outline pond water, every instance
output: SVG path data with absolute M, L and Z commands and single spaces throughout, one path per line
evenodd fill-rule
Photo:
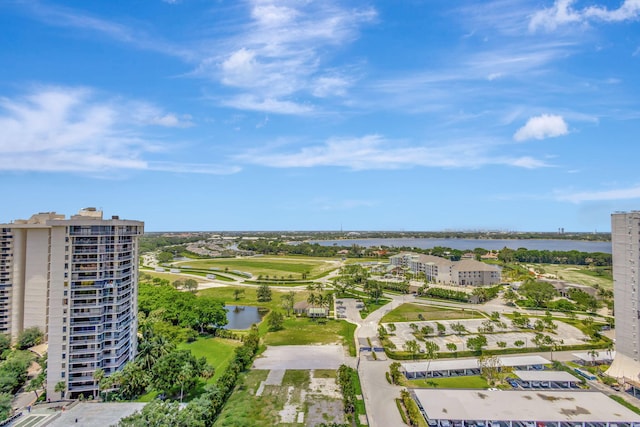
M 225 329 L 242 330 L 249 329 L 252 324 L 260 322 L 264 315 L 258 311 L 258 307 L 252 306 L 243 306 L 227 305 L 225 308 L 227 311 L 228 324 L 223 328 Z
M 438 246 L 462 250 L 472 250 L 476 248 L 483 248 L 489 250 L 499 250 L 505 247 L 513 249 L 524 248 L 532 250 L 568 251 L 575 250 L 583 252 L 595 252 L 612 253 L 612 242 L 569 240 L 537 239 L 472 239 L 440 238 L 374 238 L 370 239 L 316 240 L 309 241 L 324 246 L 349 246 L 356 244 L 360 246 L 371 247 L 385 246 L 392 247 L 414 247 L 428 249 Z

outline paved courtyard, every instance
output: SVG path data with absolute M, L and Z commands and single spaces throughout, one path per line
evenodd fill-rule
M 276 370 L 300 370 L 323 369 L 338 369 L 341 364 L 346 364 L 350 366 L 355 366 L 355 358 L 346 355 L 343 346 L 339 345 L 305 345 L 301 346 L 269 346 L 262 356 L 254 360 L 253 369 Z
M 48 408 L 38 408 L 37 405 L 31 413 L 26 413 L 16 421 L 15 425 L 19 427 L 33 427 L 45 425 L 49 427 L 105 427 L 118 424 L 119 420 L 140 410 L 144 407 L 145 403 L 79 403 L 64 411 L 54 411 Z

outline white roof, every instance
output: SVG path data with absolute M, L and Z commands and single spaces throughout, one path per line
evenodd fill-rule
M 405 372 L 430 372 L 456 370 L 470 369 L 474 369 L 478 368 L 478 359 L 452 359 L 436 360 L 429 362 L 420 362 L 402 363 L 402 367 Z M 550 361 L 541 356 L 535 355 L 527 356 L 499 357 L 502 366 L 509 367 L 520 366 L 543 365 L 552 363 Z
M 587 352 L 576 353 L 572 353 L 572 357 L 573 356 L 583 361 L 591 363 L 593 361 L 600 362 L 614 360 L 616 352 L 614 351 L 608 352 L 605 350 L 599 350 L 594 358 Z
M 638 415 L 599 392 L 571 391 L 501 391 L 448 389 L 413 389 L 415 394 L 429 419 L 493 421 L 589 422 L 638 422 Z
M 552 371 L 546 370 L 540 371 L 535 370 L 531 371 L 514 371 L 513 374 L 517 376 L 524 381 L 540 381 L 544 382 L 548 381 L 559 382 L 579 382 L 580 380 L 571 374 L 565 371 Z

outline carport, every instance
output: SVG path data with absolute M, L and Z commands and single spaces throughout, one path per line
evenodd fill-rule
M 589 352 L 576 353 L 572 353 L 575 362 L 584 365 L 596 365 L 607 364 L 611 363 L 615 356 L 615 351 L 606 351 L 597 351 L 591 355 Z
M 534 370 L 532 371 L 514 371 L 513 374 L 517 376 L 520 380 L 521 385 L 525 388 L 577 388 L 577 384 L 580 380 L 566 371 L 550 371 L 544 370 L 540 371 Z
M 476 375 L 480 374 L 480 369 L 478 363 L 478 359 L 437 360 L 428 362 L 413 362 L 401 364 L 401 370 L 408 379 L 459 376 Z M 501 357 L 498 358 L 502 367 L 512 367 L 518 370 L 532 370 L 543 369 L 543 365 L 550 364 L 550 361 L 540 356 L 534 355 L 532 356 L 523 356 Z

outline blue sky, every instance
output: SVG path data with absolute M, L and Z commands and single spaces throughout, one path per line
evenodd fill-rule
M 101 2 L 8 0 L 0 3 L 0 176 L 3 190 L 0 222 L 29 217 L 33 212 L 48 211 L 70 214 L 85 206 L 101 207 L 107 214 L 146 221 L 146 230 L 407 230 L 482 229 L 532 231 L 609 231 L 612 211 L 640 209 L 640 0 L 583 2 L 567 0 L 421 1 L 134 0 Z

